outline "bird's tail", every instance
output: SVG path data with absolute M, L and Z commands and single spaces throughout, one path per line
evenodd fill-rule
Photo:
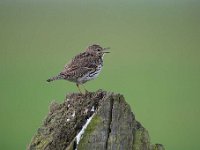
M 62 75 L 58 75 L 53 77 L 52 77 L 47 80 L 47 82 L 50 82 L 56 80 L 63 79 L 65 77 Z

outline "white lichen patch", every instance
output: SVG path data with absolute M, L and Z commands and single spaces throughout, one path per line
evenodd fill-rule
M 85 109 L 84 114 L 87 114 L 88 110 L 89 109 Z
M 84 134 L 85 130 L 91 121 L 93 117 L 95 114 L 95 112 L 91 117 L 87 119 L 87 121 L 83 127 L 82 127 L 81 131 L 77 134 L 76 139 L 76 141 L 77 145 L 78 145 L 81 139 L 83 134 Z
M 94 109 L 94 105 L 91 110 L 92 112 L 96 111 Z
M 73 119 L 75 116 L 75 110 L 72 115 Z

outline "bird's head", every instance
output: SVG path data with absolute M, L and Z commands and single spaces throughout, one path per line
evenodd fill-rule
M 99 45 L 95 44 L 92 45 L 90 45 L 86 50 L 87 52 L 94 53 L 94 54 L 102 56 L 106 53 L 111 53 L 108 51 L 107 50 L 111 48 L 103 48 Z

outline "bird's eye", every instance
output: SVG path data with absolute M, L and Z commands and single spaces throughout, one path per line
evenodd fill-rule
M 97 51 L 100 51 L 100 49 L 97 49 Z

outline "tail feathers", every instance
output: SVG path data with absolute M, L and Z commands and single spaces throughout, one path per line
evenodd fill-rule
M 62 75 L 59 75 L 55 76 L 51 78 L 50 78 L 46 81 L 49 82 L 56 80 L 63 79 L 65 77 Z

